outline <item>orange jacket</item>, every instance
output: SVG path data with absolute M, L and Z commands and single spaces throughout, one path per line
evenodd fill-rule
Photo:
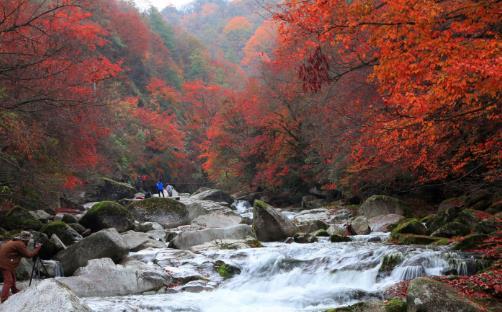
M 4 243 L 0 246 L 0 269 L 11 271 L 15 271 L 20 262 L 22 257 L 31 258 L 39 253 L 40 247 L 30 252 L 23 241 L 15 240 L 11 240 Z

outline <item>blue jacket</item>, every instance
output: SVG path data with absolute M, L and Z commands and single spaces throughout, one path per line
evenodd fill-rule
M 162 182 L 160 181 L 156 183 L 157 190 L 159 191 L 163 191 L 164 187 Z

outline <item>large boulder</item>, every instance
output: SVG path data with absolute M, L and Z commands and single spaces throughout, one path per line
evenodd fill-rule
M 398 234 L 407 234 L 426 235 L 427 233 L 427 229 L 423 223 L 422 224 L 419 220 L 412 218 L 414 219 L 410 219 L 402 220 L 392 231 L 392 235 L 395 236 Z
M 450 222 L 443 225 L 432 233 L 431 235 L 433 236 L 440 237 L 445 237 L 450 238 L 456 236 L 463 236 L 469 234 L 471 230 L 471 225 L 464 223 L 456 221 L 452 222 Z
M 408 289 L 407 298 L 408 312 L 427 312 L 431 311 L 444 312 L 472 312 L 483 311 L 482 307 L 474 303 L 448 285 L 428 278 L 418 278 L 411 281 Z
M 94 232 L 107 228 L 115 228 L 119 232 L 123 232 L 133 228 L 133 224 L 131 220 L 129 212 L 121 205 L 112 201 L 103 201 L 92 206 L 80 220 L 80 223 L 85 227 L 90 229 Z
M 376 216 L 383 215 L 392 214 L 407 215 L 408 207 L 403 202 L 396 198 L 390 196 L 382 195 L 373 195 L 367 199 L 359 208 L 359 214 L 366 216 L 368 218 L 372 218 Z
M 429 219 L 427 223 L 428 228 L 431 233 L 436 231 L 448 223 L 453 222 L 463 223 L 465 225 L 472 227 L 476 224 L 476 219 L 470 210 L 463 208 L 463 202 L 458 202 L 456 197 L 454 198 L 440 204 L 438 212 Z
M 155 265 L 148 265 L 137 261 L 123 265 L 117 265 L 109 258 L 91 259 L 86 266 L 77 270 L 73 276 L 58 279 L 59 282 L 67 287 L 79 297 L 114 296 L 138 294 L 152 290 L 157 290 L 167 284 L 168 277 L 164 271 L 159 267 Z
M 71 227 L 65 223 L 61 221 L 54 221 L 47 224 L 42 227 L 41 232 L 45 233 L 49 237 L 55 235 L 67 246 L 73 244 L 78 241 L 82 239 L 82 236 Z
M 64 250 L 60 251 L 55 257 L 61 262 L 66 276 L 73 274 L 74 271 L 80 267 L 87 265 L 88 260 L 107 257 L 110 258 L 116 262 L 119 262 L 128 252 L 127 246 L 116 229 L 110 228 L 95 233 L 83 239 L 77 243 Z
M 216 240 L 232 239 L 233 240 L 245 239 L 248 237 L 253 237 L 254 235 L 251 226 L 242 224 L 226 228 L 214 228 L 201 230 L 182 232 L 177 235 L 171 243 L 175 247 L 179 249 L 188 249 L 194 246 L 204 244 Z
M 296 226 L 289 220 L 282 215 L 274 208 L 270 205 L 257 199 L 254 203 L 253 212 L 253 228 L 259 241 L 281 241 L 294 235 L 297 231 Z
M 4 228 L 8 230 L 39 230 L 42 226 L 42 222 L 31 214 L 29 211 L 21 207 L 15 207 L 0 218 L 0 227 Z
M 171 228 L 190 223 L 186 206 L 178 201 L 168 198 L 149 198 L 144 200 L 132 202 L 126 207 L 134 219 L 143 222 L 147 221 L 150 222 L 156 222 L 167 228 Z
M 95 189 L 95 191 L 89 194 L 91 198 L 88 196 L 86 196 L 89 201 L 116 200 L 119 200 L 125 198 L 133 198 L 136 193 L 136 191 L 134 187 L 127 183 L 119 182 L 109 178 L 102 178 L 98 183 Z
M 239 224 L 241 223 L 242 219 L 241 217 L 235 214 L 210 213 L 212 214 L 202 215 L 197 217 L 191 222 L 193 225 L 197 225 L 202 227 L 211 228 L 223 228 Z
M 121 235 L 128 249 L 132 251 L 138 251 L 149 247 L 158 248 L 166 247 L 166 244 L 153 238 L 150 234 L 141 232 L 129 231 L 122 234 Z
M 350 222 L 350 228 L 352 233 L 359 235 L 365 235 L 370 233 L 371 231 L 368 220 L 365 216 L 359 216 L 355 218 Z
M 373 232 L 386 232 L 390 231 L 389 226 L 399 223 L 404 218 L 402 215 L 394 214 L 389 214 L 385 215 L 382 215 L 373 217 L 368 220 L 369 224 L 370 227 Z
M 40 312 L 68 311 L 77 312 L 91 312 L 90 308 L 81 302 L 79 298 L 66 287 L 62 285 L 53 279 L 49 279 L 43 281 L 38 284 L 28 288 L 10 297 L 7 301 L 0 305 L 0 312 L 31 312 L 35 311 Z
M 45 211 L 43 210 L 38 210 L 34 211 L 29 211 L 30 214 L 35 218 L 39 220 L 44 223 L 49 221 L 53 216 Z
M 217 202 L 225 202 L 231 205 L 234 200 L 230 195 L 220 190 L 216 189 L 215 189 L 202 188 L 198 190 L 190 197 L 197 200 L 207 200 Z

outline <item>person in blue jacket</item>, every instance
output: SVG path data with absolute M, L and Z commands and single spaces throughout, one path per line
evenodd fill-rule
M 164 188 L 163 184 L 161 180 L 159 180 L 156 184 L 156 186 L 159 197 L 165 197 L 164 194 Z

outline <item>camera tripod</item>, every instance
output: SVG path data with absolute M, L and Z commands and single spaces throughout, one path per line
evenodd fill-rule
M 45 275 L 45 276 L 49 276 L 48 272 L 45 266 L 40 257 L 36 256 L 35 256 L 33 260 L 33 265 L 31 273 L 30 278 L 29 286 L 31 286 L 34 275 L 36 276 L 36 278 L 40 279 L 42 273 L 46 274 Z M 41 272 L 41 269 L 43 269 L 43 272 Z

